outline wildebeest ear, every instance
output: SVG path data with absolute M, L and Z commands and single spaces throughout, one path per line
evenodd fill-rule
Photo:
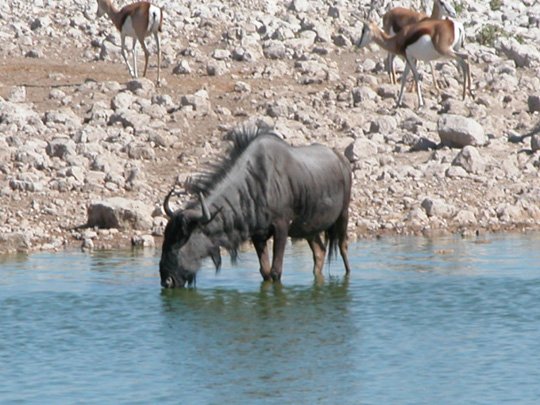
M 216 272 L 219 272 L 221 265 L 221 259 L 220 250 L 219 246 L 213 246 L 210 251 L 210 255 L 214 264 L 216 268 Z

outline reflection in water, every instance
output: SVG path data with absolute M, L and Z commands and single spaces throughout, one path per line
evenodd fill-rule
M 345 399 L 355 385 L 350 377 L 355 368 L 355 345 L 359 339 L 357 327 L 350 314 L 351 299 L 349 293 L 347 278 L 329 280 L 323 285 L 293 288 L 263 283 L 258 292 L 239 292 L 227 290 L 202 291 L 198 290 L 163 291 L 163 320 L 166 327 L 171 329 L 169 346 L 171 365 L 188 385 L 205 381 L 205 386 L 215 388 L 207 393 L 210 401 L 227 400 L 234 401 L 243 398 L 250 400 L 265 398 L 292 403 L 302 403 L 310 391 L 318 392 L 319 400 L 329 400 L 336 395 Z M 329 381 L 347 381 L 351 382 L 351 386 L 329 384 Z M 185 364 L 185 358 L 197 359 L 196 364 Z M 192 399 L 200 398 L 200 391 Z

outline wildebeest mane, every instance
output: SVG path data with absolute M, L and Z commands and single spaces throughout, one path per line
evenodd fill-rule
M 187 185 L 190 191 L 194 193 L 202 193 L 207 196 L 217 184 L 225 178 L 238 159 L 247 148 L 258 136 L 265 135 L 271 135 L 281 139 L 271 127 L 265 124 L 259 124 L 250 126 L 244 125 L 234 129 L 227 133 L 223 139 L 231 141 L 231 145 L 223 157 L 219 158 L 214 162 L 207 163 L 202 172 L 191 178 Z

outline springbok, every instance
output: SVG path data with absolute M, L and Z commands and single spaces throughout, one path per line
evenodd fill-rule
M 405 59 L 406 64 L 401 82 L 400 91 L 396 106 L 401 106 L 405 83 L 409 72 L 412 69 L 416 86 L 419 107 L 424 105 L 420 87 L 420 79 L 416 67 L 416 60 L 430 61 L 442 58 L 453 59 L 457 61 L 463 72 L 463 100 L 468 90 L 471 97 L 473 97 L 471 89 L 471 77 L 467 54 L 456 50 L 461 48 L 464 35 L 463 25 L 450 19 L 437 20 L 428 19 L 417 23 L 405 26 L 400 32 L 393 36 L 386 34 L 374 21 L 368 21 L 364 23 L 362 35 L 356 46 L 363 47 L 373 41 L 386 50 Z
M 425 19 L 441 19 L 446 16 L 454 18 L 457 15 L 455 10 L 448 0 L 434 0 L 431 16 L 429 16 L 425 13 L 402 7 L 395 7 L 386 12 L 383 16 L 383 30 L 390 35 L 394 35 L 403 29 L 406 25 L 413 24 Z M 386 68 L 392 84 L 397 84 L 394 62 L 395 54 L 389 52 L 387 58 L 387 64 Z M 435 88 L 439 91 L 438 85 L 436 81 L 433 64 L 430 62 L 431 71 Z
M 157 47 L 157 84 L 160 84 L 161 49 L 159 33 L 162 31 L 163 13 L 162 8 L 145 1 L 136 2 L 125 6 L 118 10 L 114 5 L 111 0 L 97 0 L 98 7 L 97 12 L 98 19 L 106 13 L 120 33 L 121 37 L 121 54 L 128 68 L 129 74 L 134 78 L 138 77 L 136 54 L 135 48 L 138 39 L 142 47 L 145 57 L 145 62 L 143 76 L 146 76 L 148 64 L 149 54 L 150 53 L 145 44 L 145 38 L 153 34 Z M 132 55 L 133 67 L 129 63 L 127 56 L 126 41 L 126 37 L 130 37 L 133 39 L 131 51 Z

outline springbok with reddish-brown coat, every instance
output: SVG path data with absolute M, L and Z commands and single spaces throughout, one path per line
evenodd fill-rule
M 419 107 L 424 105 L 420 87 L 420 79 L 416 67 L 416 60 L 429 61 L 444 58 L 456 60 L 463 71 L 463 100 L 466 96 L 467 89 L 472 98 L 470 68 L 468 62 L 468 54 L 456 51 L 462 47 L 464 32 L 463 25 L 450 19 L 437 20 L 433 19 L 427 19 L 415 24 L 406 25 L 400 32 L 393 36 L 388 35 L 372 21 L 365 22 L 360 40 L 358 41 L 357 46 L 362 47 L 373 41 L 387 51 L 404 58 L 406 62 L 401 84 L 397 105 L 401 105 L 403 96 L 404 88 L 409 71 L 412 70 L 416 86 Z
M 406 25 L 413 24 L 425 19 L 441 19 L 446 16 L 454 18 L 457 15 L 455 10 L 448 0 L 433 0 L 433 6 L 431 16 L 429 16 L 425 13 L 402 7 L 395 7 L 386 12 L 383 16 L 383 30 L 390 35 L 394 35 L 403 29 Z M 394 62 L 395 54 L 388 52 L 387 63 L 386 68 L 392 84 L 397 84 Z M 438 85 L 436 81 L 433 64 L 430 64 L 433 80 L 435 87 L 439 92 Z
M 150 53 L 145 43 L 145 38 L 151 35 L 155 38 L 157 49 L 157 84 L 160 84 L 161 49 L 159 33 L 162 31 L 163 15 L 163 9 L 145 1 L 136 2 L 125 6 L 120 9 L 115 7 L 111 0 L 97 0 L 98 7 L 97 12 L 97 17 L 107 14 L 120 33 L 121 37 L 121 53 L 129 72 L 132 77 L 137 78 L 138 76 L 136 54 L 135 48 L 136 48 L 137 39 L 142 46 L 145 57 L 145 62 L 143 76 L 146 76 L 149 56 Z M 130 37 L 133 39 L 131 51 L 132 55 L 133 67 L 129 63 L 127 56 L 126 41 L 126 37 Z

